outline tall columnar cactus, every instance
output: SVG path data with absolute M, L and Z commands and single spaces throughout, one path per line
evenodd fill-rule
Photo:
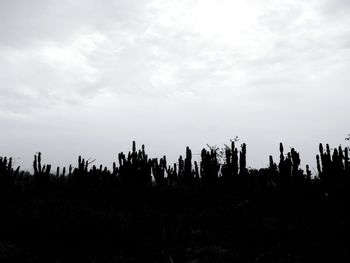
M 323 146 L 321 142 L 319 145 L 319 154 L 317 158 L 319 165 L 320 163 L 319 168 L 320 166 L 319 172 L 319 176 L 321 180 L 323 176 L 325 171 L 324 172 L 325 164 L 325 157 L 323 149 Z
M 184 176 L 184 161 L 182 155 L 180 155 L 178 161 L 178 182 L 181 184 L 183 184 Z
M 294 176 L 298 176 L 300 174 L 299 171 L 300 160 L 299 153 L 294 150 L 296 149 L 292 148 L 290 153 L 292 165 L 292 175 Z
M 280 151 L 280 164 L 282 165 L 284 162 L 284 155 L 283 151 L 284 151 L 283 145 L 281 142 L 279 147 Z M 281 170 L 281 167 L 280 168 Z
M 336 147 L 333 151 L 332 160 L 332 166 L 334 177 L 341 177 L 344 173 L 344 166 L 343 162 L 344 158 L 343 150 L 341 146 L 339 146 L 337 150 Z M 333 178 L 336 180 L 341 179 L 339 178 Z
M 268 173 L 270 174 L 269 183 L 269 184 L 278 185 L 280 183 L 278 173 L 277 165 L 274 161 L 272 156 L 270 154 L 269 158 L 269 162 Z
M 323 153 L 323 158 L 324 158 L 323 162 L 324 172 L 327 176 L 327 177 L 331 176 L 332 166 L 331 156 L 329 144 L 326 144 L 326 151 L 324 155 Z
M 246 145 L 244 142 L 241 146 L 240 159 L 239 161 L 240 165 L 240 175 L 243 175 L 247 173 L 246 162 Z
M 292 172 L 292 162 L 291 153 L 289 152 L 288 151 L 287 156 L 285 160 L 286 170 L 286 174 L 289 178 L 291 176 Z
M 323 146 L 320 142 L 319 147 L 319 154 L 320 152 L 319 158 L 321 163 L 320 166 L 320 171 L 319 176 L 320 174 L 320 179 L 325 182 L 330 180 L 329 179 L 332 177 L 332 160 L 330 150 L 330 148 L 328 144 L 326 144 L 326 151 L 324 152 Z
M 316 157 L 317 165 L 318 177 L 321 178 L 322 178 L 322 172 L 320 160 L 320 157 L 317 153 Z
M 132 153 L 135 154 L 136 154 L 136 143 L 134 140 L 132 143 Z
M 116 164 L 117 163 L 113 162 L 112 167 L 112 175 L 116 177 L 118 173 L 118 169 Z
M 189 147 L 187 145 L 186 150 L 186 157 L 184 163 L 184 168 L 183 181 L 184 185 L 193 185 L 194 181 L 194 176 L 192 170 L 192 153 Z
M 339 168 L 342 170 L 344 169 L 343 161 L 344 157 L 344 152 L 341 146 L 339 146 L 338 149 L 339 156 L 338 163 Z
M 238 174 L 238 150 L 235 146 L 235 144 L 233 140 L 231 144 L 232 158 L 233 176 L 237 176 Z
M 275 170 L 276 165 L 273 160 L 273 158 L 270 154 L 269 159 L 269 169 L 273 171 L 274 170 Z
M 221 173 L 224 180 L 229 181 L 227 180 L 232 180 L 233 176 L 232 175 L 233 171 L 232 170 L 232 153 L 231 148 L 228 148 L 228 146 L 225 150 L 225 162 L 222 166 Z
M 326 152 L 329 157 L 331 156 L 330 148 L 329 144 L 326 144 Z
M 68 175 L 68 179 L 71 180 L 72 176 L 72 169 L 73 171 L 72 166 L 73 165 L 69 165 Z
M 340 163 L 339 165 L 339 161 L 342 162 L 342 160 L 340 160 L 340 157 L 337 149 L 335 148 L 333 151 L 331 163 L 331 165 L 333 172 L 333 177 L 337 177 L 342 169 Z
M 280 153 L 280 159 L 279 166 L 278 164 L 281 179 L 284 180 L 284 179 L 287 175 L 286 163 L 285 160 L 283 144 L 281 142 L 279 147 Z
M 306 165 L 306 179 L 309 181 L 311 181 L 311 176 L 312 174 L 309 168 L 309 165 Z
M 349 175 L 350 168 L 349 161 L 349 157 L 348 148 L 345 148 L 344 153 L 344 168 L 346 175 L 350 176 Z
M 195 166 L 194 171 L 194 176 L 197 183 L 199 183 L 200 178 L 199 174 L 199 170 L 197 161 L 194 161 L 194 168 Z

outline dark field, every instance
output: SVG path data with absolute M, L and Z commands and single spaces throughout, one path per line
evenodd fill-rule
M 180 157 L 179 162 L 171 167 L 167 165 L 165 157 L 159 160 L 148 158 L 143 148 L 137 152 L 135 144 L 128 155 L 120 154 L 118 165 L 114 164 L 112 172 L 103 167 L 92 166 L 89 162 L 79 157 L 78 166 L 51 173 L 49 165 L 42 166 L 40 153 L 33 162 L 34 174 L 29 174 L 13 168 L 10 159 L 1 158 L 0 167 L 0 262 L 322 262 L 349 262 L 349 248 L 346 240 L 349 236 L 348 217 L 349 181 L 350 175 L 348 150 L 339 148 L 331 151 L 327 145 L 325 152 L 321 146 L 318 158 L 318 174 L 312 176 L 309 169 L 301 170 L 299 155 L 294 149 L 286 155 L 280 145 L 281 156 L 278 165 L 270 157 L 270 167 L 257 170 L 248 170 L 245 165 L 246 149 L 244 143 L 238 151 L 233 142 L 231 146 L 225 150 L 224 163 L 220 164 L 216 150 L 202 151 L 201 163 L 192 163 L 191 150 L 187 149 L 185 158 Z

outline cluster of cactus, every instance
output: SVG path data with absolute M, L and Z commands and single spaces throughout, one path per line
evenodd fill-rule
M 238 150 L 235 146 L 235 142 L 231 140 L 231 147 L 226 147 L 225 154 L 225 162 L 222 167 L 221 171 L 222 177 L 226 180 L 231 181 L 239 175 L 243 176 L 247 174 L 248 172 L 247 168 L 246 167 L 246 145 L 244 142 L 241 146 L 241 150 L 239 153 Z
M 212 149 L 209 151 L 203 148 L 201 152 L 200 173 L 203 184 L 209 184 L 207 185 L 213 184 L 217 182 L 219 177 L 220 164 L 219 164 L 216 151 Z
M 280 156 L 278 166 L 273 160 L 271 155 L 269 159 L 269 167 L 256 172 L 248 171 L 246 164 L 246 144 L 242 144 L 239 151 L 232 140 L 230 147 L 225 148 L 225 161 L 222 165 L 216 148 L 205 149 L 201 150 L 201 159 L 199 163 L 193 161 L 191 148 L 186 147 L 185 159 L 181 155 L 177 163 L 168 166 L 166 157 L 149 159 L 143 144 L 140 150 L 136 150 L 136 144 L 133 140 L 131 151 L 126 154 L 122 152 L 118 155 L 119 166 L 114 161 L 112 171 L 101 165 L 89 167 L 92 162 L 79 156 L 78 165 L 74 169 L 70 164 L 69 169 L 57 167 L 56 177 L 50 173 L 51 165 L 42 165 L 42 156 L 40 152 L 34 156 L 33 166 L 34 170 L 32 182 L 36 185 L 47 186 L 49 182 L 62 182 L 61 186 L 83 187 L 87 186 L 91 189 L 96 188 L 102 189 L 106 187 L 140 186 L 144 187 L 154 185 L 165 187 L 178 185 L 187 186 L 213 185 L 219 182 L 238 182 L 238 185 L 256 184 L 285 185 L 296 182 L 312 181 L 310 167 L 306 165 L 306 174 L 300 167 L 300 155 L 293 147 L 288 153 L 284 153 L 283 143 L 279 143 Z M 337 148 L 332 151 L 327 144 L 325 152 L 321 143 L 319 148 L 320 154 L 316 156 L 319 178 L 324 182 L 332 182 L 332 180 L 342 180 L 343 176 L 350 174 L 350 166 L 348 149 Z M 20 179 L 19 167 L 14 170 L 12 159 L 0 157 L 0 181 L 1 189 L 16 185 L 25 185 L 24 180 Z
M 0 189 L 2 190 L 8 190 L 8 189 L 13 187 L 15 182 L 16 178 L 19 174 L 20 167 L 18 167 L 15 169 L 14 170 L 13 165 L 12 158 L 7 159 L 7 157 L 0 157 L 0 187 L 4 189 Z
M 281 142 L 279 146 L 280 153 L 279 164 L 274 163 L 272 155 L 269 158 L 269 166 L 268 170 L 269 170 L 268 174 L 270 175 L 270 182 L 276 185 L 287 185 L 292 182 L 297 183 L 307 182 L 304 180 L 307 179 L 307 181 L 311 181 L 311 172 L 308 165 L 306 165 L 306 175 L 300 167 L 301 162 L 299 153 L 292 147 L 289 153 L 284 154 L 284 148 Z
M 169 164 L 167 168 L 166 167 L 167 178 L 167 182 L 169 186 L 173 186 L 178 184 L 178 176 L 177 165 L 175 162 L 172 168 Z
M 41 185 L 45 185 L 49 182 L 50 176 L 51 166 L 50 164 L 44 165 L 42 167 L 41 158 L 41 152 L 40 152 L 36 155 L 34 155 L 33 167 L 34 171 L 34 178 L 35 178 L 37 183 Z
M 117 175 L 115 170 L 109 171 L 108 168 L 103 166 L 104 165 L 98 165 L 100 166 L 93 165 L 89 172 L 88 176 L 89 180 L 88 181 L 94 189 L 95 188 L 99 188 L 103 189 L 106 188 L 110 188 L 116 186 L 118 182 L 117 179 L 116 175 Z M 115 164 L 114 164 L 112 169 L 116 169 Z
M 349 151 L 347 147 L 343 150 L 341 146 L 333 150 L 333 154 L 331 153 L 331 149 L 327 143 L 325 152 L 321 143 L 319 146 L 319 154 L 316 155 L 317 167 L 320 179 L 325 182 L 339 181 L 343 176 L 349 175 L 350 170 L 349 169 Z
M 158 186 L 162 187 L 166 184 L 165 177 L 165 172 L 167 168 L 166 156 L 162 157 L 164 158 L 160 158 L 159 163 L 157 158 L 154 158 L 151 162 L 152 171 L 155 182 Z
M 112 172 L 102 165 L 97 168 L 94 164 L 90 170 L 89 167 L 90 161 L 79 156 L 77 167 L 73 169 L 72 165 L 70 165 L 67 172 L 65 167 L 56 169 L 56 178 L 62 182 L 74 186 L 98 185 L 110 182 L 124 186 L 148 186 L 152 185 L 152 175 L 157 186 L 169 186 L 176 185 L 193 186 L 201 183 L 210 185 L 217 182 L 220 178 L 220 170 L 221 166 L 215 149 L 206 150 L 202 150 L 200 164 L 192 160 L 192 152 L 190 148 L 186 146 L 186 155 L 184 159 L 181 155 L 178 162 L 171 167 L 167 165 L 166 157 L 160 158 L 149 159 L 145 151 L 144 144 L 137 152 L 135 140 L 132 145 L 132 150 L 127 155 L 122 152 L 118 154 L 119 167 L 114 161 Z M 226 162 L 223 166 L 222 173 L 223 177 L 231 177 L 233 178 L 239 174 L 243 174 L 247 172 L 246 165 L 246 146 L 244 143 L 240 152 L 236 149 L 232 141 L 231 149 L 226 151 Z M 50 177 L 51 165 L 42 165 L 42 156 L 40 152 L 34 156 L 33 164 L 34 172 L 33 176 L 36 182 L 44 186 L 48 184 Z
M 68 178 L 72 183 L 75 186 L 80 186 L 85 185 L 89 183 L 89 169 L 88 171 L 89 162 L 90 161 L 86 160 L 80 156 L 78 158 L 78 165 L 76 168 L 72 169 L 72 168 L 71 164 L 69 167 L 69 171 Z
M 168 176 L 167 176 L 169 184 L 170 185 L 176 184 L 179 185 L 192 186 L 197 183 L 199 183 L 199 170 L 198 165 L 196 161 L 194 161 L 194 167 L 192 164 L 192 152 L 188 146 L 186 148 L 186 156 L 184 160 L 181 154 L 178 160 L 178 170 L 176 164 L 174 164 L 174 168 L 168 167 L 167 172 Z
M 293 176 L 295 177 L 299 176 L 301 177 L 303 176 L 303 172 L 304 171 L 299 168 L 300 164 L 300 156 L 298 152 L 293 148 L 291 148 L 291 151 L 286 154 L 286 157 L 284 154 L 284 150 L 283 145 L 284 144 L 280 143 L 280 161 L 278 166 L 281 180 L 287 180 Z M 271 166 L 273 162 L 272 157 L 270 157 L 270 166 Z M 275 167 L 276 167 L 274 163 L 273 165 Z
M 225 155 L 225 163 L 222 167 L 222 175 L 225 180 L 231 180 L 237 177 L 239 169 L 238 171 L 239 164 L 238 161 L 238 151 L 236 147 L 235 148 L 235 143 L 233 140 L 231 143 L 231 148 L 227 147 L 226 146 Z
M 136 152 L 136 144 L 133 140 L 132 147 L 132 152 L 129 152 L 127 156 L 122 152 L 118 155 L 119 167 L 117 169 L 114 163 L 114 170 L 119 176 L 122 185 L 141 185 L 143 186 L 152 184 L 152 166 L 154 171 L 157 167 L 154 160 L 149 159 L 145 152 L 145 148 L 142 144 L 142 149 Z M 163 162 L 161 165 L 163 169 Z
M 198 167 L 197 162 L 195 162 L 195 168 L 193 171 L 192 162 L 192 152 L 188 146 L 186 148 L 186 156 L 184 160 L 183 159 L 181 155 L 179 158 L 179 165 L 178 180 L 177 180 L 179 184 L 188 185 L 192 185 L 195 183 L 195 179 L 198 178 L 198 174 L 196 176 L 196 173 L 198 173 Z

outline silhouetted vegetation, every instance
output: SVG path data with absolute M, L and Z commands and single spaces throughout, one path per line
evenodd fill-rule
M 132 142 L 132 150 L 126 154 L 119 152 L 117 163 L 113 163 L 111 170 L 103 166 L 92 165 L 92 161 L 79 156 L 77 166 L 59 167 L 52 173 L 50 164 L 44 164 L 42 153 L 34 154 L 33 173 L 25 172 L 14 166 L 11 158 L 0 157 L 0 262 L 9 262 L 210 262 L 304 262 L 326 260 L 349 261 L 349 250 L 342 240 L 348 237 L 347 230 L 350 168 L 348 148 L 337 147 L 331 150 L 328 144 L 324 148 L 321 143 L 316 158 L 317 174 L 312 174 L 308 164 L 303 171 L 299 153 L 293 148 L 286 153 L 281 142 L 279 162 L 275 163 L 272 156 L 269 157 L 269 167 L 258 169 L 247 169 L 247 147 L 244 143 L 237 148 L 235 140 L 223 150 L 224 163 L 220 163 L 217 148 L 202 149 L 199 163 L 193 161 L 191 149 L 186 147 L 185 157 L 180 156 L 176 164 L 168 164 L 165 156 L 159 159 L 148 157 L 143 144 L 140 150 Z

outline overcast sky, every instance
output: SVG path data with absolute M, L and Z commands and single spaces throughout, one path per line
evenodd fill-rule
M 270 153 L 278 159 L 279 141 L 284 142 L 286 150 L 291 146 L 301 153 L 301 158 L 315 167 L 315 157 L 319 142 L 328 142 L 333 146 L 346 145 L 344 138 L 349 133 L 350 93 L 350 1 L 344 0 L 153 0 L 0 0 L 0 156 L 13 156 L 22 168 L 30 168 L 34 152 L 42 151 L 44 162 L 56 165 L 76 164 L 78 154 L 110 166 L 119 151 L 128 151 L 134 138 L 139 145 L 143 142 L 151 156 L 160 157 L 165 153 L 173 162 L 189 145 L 196 154 L 207 144 L 222 146 L 236 136 L 247 143 L 248 165 L 255 167 L 267 166 Z

